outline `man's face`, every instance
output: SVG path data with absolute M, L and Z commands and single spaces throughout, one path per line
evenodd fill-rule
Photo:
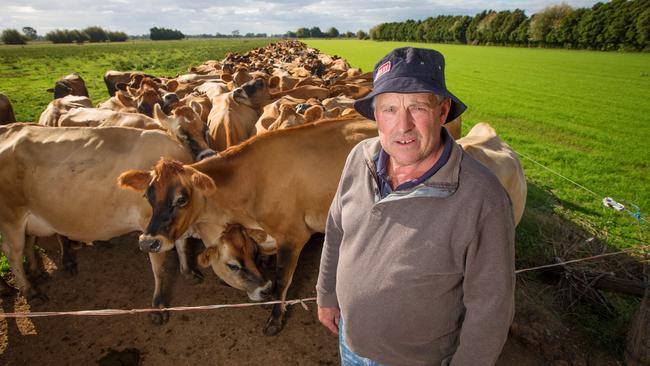
M 436 98 L 431 94 L 425 93 L 413 93 L 409 94 L 395 93 L 383 93 L 375 97 L 375 118 L 377 123 L 380 141 L 383 148 L 390 156 L 394 168 L 408 167 L 415 168 L 428 168 L 434 164 L 437 158 L 436 153 L 440 145 L 440 131 L 450 109 L 450 99 L 446 99 L 438 105 Z

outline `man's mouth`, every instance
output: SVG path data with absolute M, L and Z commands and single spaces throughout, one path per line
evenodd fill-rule
M 407 145 L 414 142 L 416 140 L 414 139 L 404 139 L 400 140 L 396 140 L 395 142 L 401 145 Z

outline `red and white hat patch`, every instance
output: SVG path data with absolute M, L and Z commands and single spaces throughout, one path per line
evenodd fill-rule
M 378 68 L 377 71 L 375 78 L 375 80 L 376 80 L 383 75 L 391 70 L 391 61 L 387 61 Z

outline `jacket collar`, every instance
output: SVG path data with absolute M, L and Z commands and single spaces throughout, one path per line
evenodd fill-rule
M 460 165 L 463 155 L 463 149 L 454 141 L 452 141 L 452 147 L 450 157 L 446 164 L 442 167 L 434 174 L 420 185 L 413 188 L 416 189 L 422 185 L 427 187 L 439 189 L 452 193 L 457 190 L 459 181 Z M 377 169 L 374 162 L 378 156 L 381 146 L 379 141 L 379 137 L 374 137 L 361 142 L 366 164 L 371 171 L 372 175 L 376 177 L 377 173 Z

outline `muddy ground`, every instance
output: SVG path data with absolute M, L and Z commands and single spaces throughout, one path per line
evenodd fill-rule
M 262 327 L 271 309 L 258 307 L 172 313 L 168 323 L 161 326 L 152 326 L 146 314 L 91 317 L 73 317 L 69 316 L 23 319 L 0 318 L 0 365 L 286 365 L 339 365 L 337 338 L 318 323 L 314 302 L 308 304 L 309 312 L 299 305 L 291 306 L 285 328 L 277 337 L 263 336 Z M 11 296 L 1 299 L 1 312 L 35 311 L 69 311 L 114 308 L 121 309 L 148 308 L 151 302 L 153 280 L 147 255 L 139 251 L 136 244 L 137 236 L 130 235 L 111 242 L 83 248 L 77 251 L 78 273 L 72 277 L 59 268 L 58 247 L 52 238 L 39 243 L 46 251 L 43 256 L 49 276 L 40 282 L 40 288 L 49 296 L 49 301 L 42 305 L 29 307 L 21 296 Z M 170 282 L 171 306 L 190 306 L 249 302 L 246 294 L 222 284 L 210 269 L 202 269 L 206 280 L 198 284 L 189 284 L 179 275 L 176 253 L 171 251 L 165 263 Z M 289 299 L 314 297 L 322 237 L 314 236 L 303 252 L 289 294 Z M 497 365 L 535 366 L 547 364 L 538 357 L 538 350 L 524 347 L 511 336 Z

